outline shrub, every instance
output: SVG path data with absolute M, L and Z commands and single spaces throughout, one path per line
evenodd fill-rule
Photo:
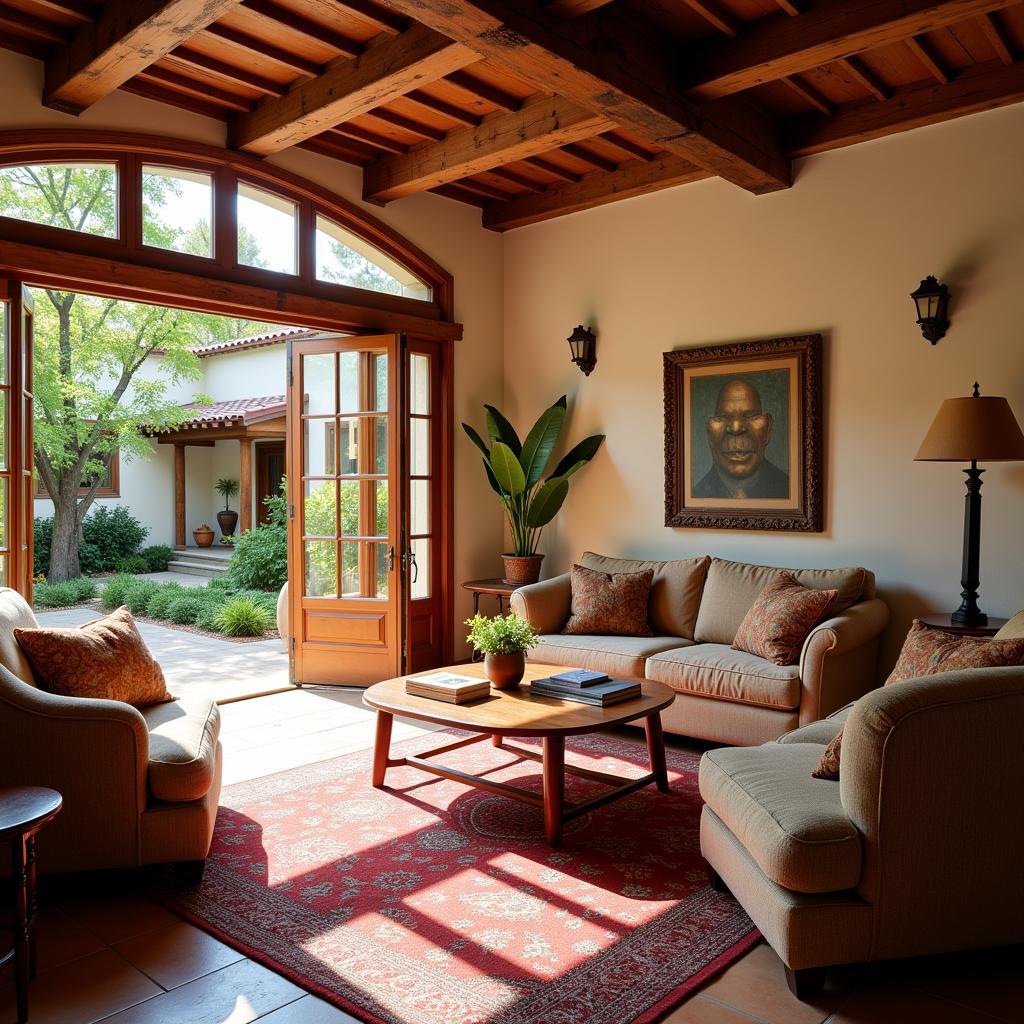
M 117 561 L 137 553 L 149 532 L 131 512 L 128 506 L 98 506 L 84 519 L 82 530 L 84 544 L 80 546 L 80 559 L 83 572 L 108 571 L 115 568 Z M 89 564 L 94 560 L 99 564 Z
M 137 579 L 126 589 L 124 601 L 132 613 L 137 615 L 146 614 L 149 600 L 158 592 L 160 585 L 153 581 L 142 579 Z
M 94 597 L 96 592 L 96 586 L 93 580 L 84 577 L 77 580 L 50 584 L 44 583 L 37 585 L 34 589 L 34 604 L 40 608 L 53 608 L 74 606 Z
M 231 589 L 238 590 L 248 589 L 271 592 L 278 592 L 287 579 L 287 505 L 282 482 L 282 493 L 264 499 L 269 513 L 269 521 L 244 533 L 236 539 L 229 569 Z
M 119 559 L 115 564 L 114 568 L 116 572 L 134 575 L 146 574 L 151 571 L 149 564 L 141 555 L 133 555 Z
M 146 615 L 155 618 L 166 618 L 169 604 L 185 590 L 180 584 L 172 582 L 161 584 L 156 584 L 156 590 L 152 593 L 146 606 Z
M 126 574 L 119 574 L 110 578 L 100 595 L 102 606 L 108 610 L 117 608 L 124 604 L 128 588 L 136 582 L 136 577 Z
M 36 517 L 33 522 L 33 545 L 34 571 L 36 575 L 43 575 L 48 574 L 52 539 L 53 517 Z
M 203 599 L 193 591 L 199 588 L 183 588 L 183 592 L 172 600 L 168 606 L 166 616 L 171 622 L 181 625 L 194 625 L 198 615 L 204 604 Z
M 261 607 L 270 615 L 272 620 L 276 619 L 277 604 L 278 594 L 259 590 L 239 590 L 231 594 L 232 597 L 237 597 L 249 600 Z
M 153 545 L 142 549 L 139 556 L 147 562 L 149 572 L 166 572 L 174 553 L 173 549 L 166 545 Z
M 221 632 L 217 622 L 220 611 L 229 598 L 220 591 L 206 591 L 203 595 L 200 609 L 195 620 L 195 626 L 216 632 Z
M 236 637 L 261 635 L 270 628 L 272 620 L 266 609 L 250 599 L 242 597 L 232 597 L 220 607 L 216 620 L 219 630 L 227 635 Z
M 212 591 L 219 591 L 227 593 L 233 591 L 234 587 L 229 575 L 212 578 L 206 586 L 206 589 Z

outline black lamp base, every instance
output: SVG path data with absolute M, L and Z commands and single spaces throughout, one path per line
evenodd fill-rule
M 966 609 L 962 606 L 950 615 L 951 625 L 970 628 L 984 626 L 988 626 L 988 615 L 975 608 L 974 610 Z
M 966 484 L 961 591 L 962 604 L 951 616 L 951 624 L 962 627 L 986 626 L 989 618 L 978 606 L 980 547 L 982 470 L 978 469 L 976 461 L 972 461 L 970 468 L 965 470 Z

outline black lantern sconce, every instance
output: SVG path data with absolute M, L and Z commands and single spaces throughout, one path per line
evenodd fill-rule
M 588 328 L 578 325 L 567 339 L 571 350 L 571 360 L 588 377 L 596 365 L 596 335 Z
M 939 283 L 934 276 L 928 275 L 911 295 L 915 303 L 918 315 L 917 324 L 921 327 L 922 335 L 933 345 L 946 334 L 949 324 L 947 315 L 949 296 L 948 286 Z

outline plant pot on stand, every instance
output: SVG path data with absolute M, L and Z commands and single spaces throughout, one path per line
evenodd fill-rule
M 502 557 L 504 565 L 504 575 L 503 582 L 519 586 L 526 585 L 538 582 L 544 555 L 532 555 L 522 556 L 505 553 Z
M 222 510 L 217 513 L 217 520 L 222 536 L 235 536 L 238 519 L 238 512 L 231 510 Z

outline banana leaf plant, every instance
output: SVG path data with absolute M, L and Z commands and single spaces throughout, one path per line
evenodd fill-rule
M 483 462 L 489 483 L 506 511 L 513 543 L 512 555 L 535 556 L 541 532 L 559 511 L 567 496 L 570 478 L 593 458 L 604 439 L 604 435 L 593 435 L 578 443 L 560 460 L 551 474 L 541 482 L 559 437 L 566 414 L 567 404 L 565 395 L 543 412 L 523 442 L 507 419 L 493 406 L 485 405 L 487 429 L 490 448 L 473 427 L 463 422 L 463 429 L 483 455 Z

